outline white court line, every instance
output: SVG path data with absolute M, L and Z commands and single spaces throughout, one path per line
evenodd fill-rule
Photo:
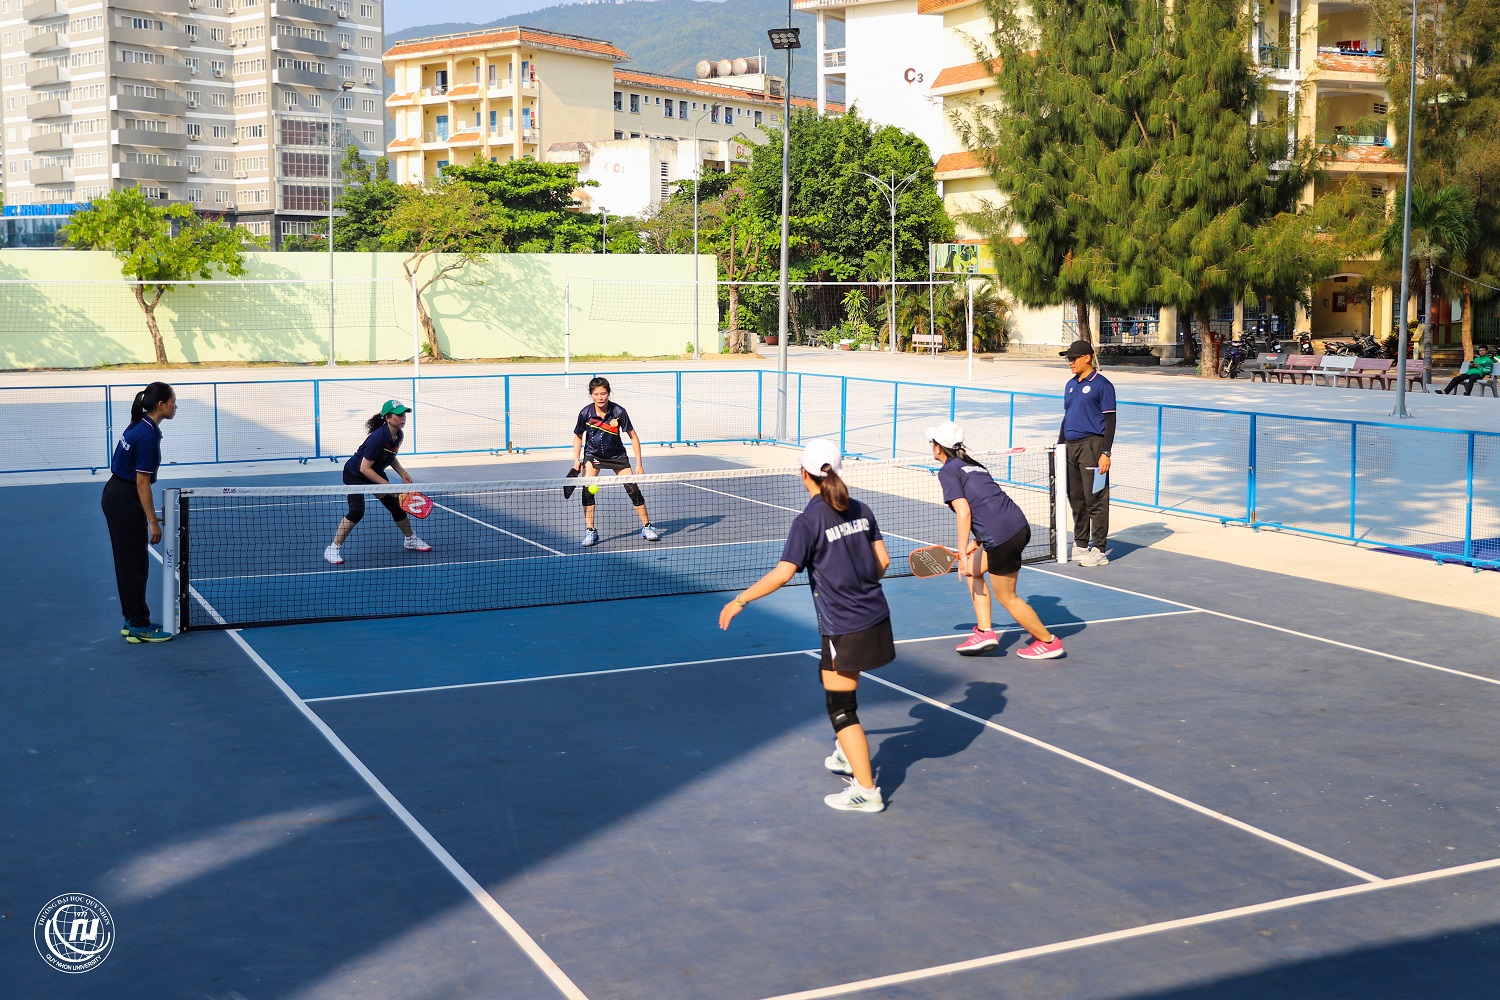
M 1059 578 L 1088 584 L 1104 589 L 1174 605 L 1229 620 L 1252 625 L 1362 653 L 1484 682 L 1493 685 L 1500 685 L 1500 678 L 1493 678 L 1344 642 L 1256 620 L 1229 614 L 1175 600 L 1142 593 L 1088 579 L 1033 567 L 1034 571 Z
M 510 531 L 440 503 L 434 502 L 433 506 L 507 536 L 537 547 L 557 556 L 564 556 L 562 552 L 519 534 Z
M 1105 944 L 1206 925 L 1338 899 L 1470 874 L 1500 869 L 1500 858 L 1485 861 L 1284 898 L 1088 936 L 885 976 L 776 996 L 767 1000 L 817 1000 L 997 966 L 1036 957 L 1063 953 Z
M 874 674 L 866 674 L 869 679 L 921 701 L 975 722 L 1094 770 L 1205 816 L 1233 827 L 1369 882 L 1379 882 L 1381 877 L 1369 873 L 1232 817 L 1220 811 L 1209 808 L 1095 761 L 1021 732 L 969 713 Z
M 243 637 L 240 629 L 230 629 L 227 634 L 276 687 L 318 731 L 345 761 L 448 872 L 527 955 L 562 994 L 570 1000 L 589 1000 L 586 996 L 524 929 L 494 898 L 432 835 L 340 738 L 291 688 Z M 221 624 L 224 620 L 213 606 L 190 588 L 192 595 Z M 148 550 L 160 562 L 162 556 L 148 546 Z
M 553 680 L 558 680 L 689 666 L 698 666 L 792 655 L 820 656 L 820 649 L 794 649 L 738 656 L 652 664 L 607 669 L 474 682 L 307 698 L 307 703 L 347 700 L 457 690 Z M 1061 628 L 1074 625 L 1089 625 L 1197 613 L 1190 610 L 1183 610 L 1077 622 L 1058 622 L 1055 627 Z M 960 638 L 955 632 L 941 635 L 894 640 L 896 645 Z M 1015 627 L 995 630 L 1001 633 L 1025 630 L 1016 625 Z

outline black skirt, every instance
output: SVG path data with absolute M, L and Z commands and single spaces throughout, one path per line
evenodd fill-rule
M 822 635 L 820 670 L 851 673 L 878 668 L 895 660 L 894 641 L 890 619 L 888 617 L 874 626 L 849 634 L 833 636 Z

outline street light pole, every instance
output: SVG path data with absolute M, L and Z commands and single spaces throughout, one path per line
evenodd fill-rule
M 776 439 L 784 443 L 787 439 L 788 381 L 788 318 L 789 292 L 788 288 L 789 242 L 790 89 L 793 63 L 793 50 L 800 47 L 799 30 L 792 27 L 792 0 L 788 0 L 786 29 L 771 29 L 768 33 L 773 49 L 784 49 L 787 53 L 786 79 L 783 84 L 782 147 L 782 191 L 781 195 L 779 296 L 778 317 L 778 369 Z
M 337 106 L 343 95 L 355 86 L 352 80 L 345 80 L 330 101 L 329 116 L 329 153 L 328 170 L 329 176 L 328 201 L 329 298 L 328 339 L 328 352 L 327 367 L 336 369 L 335 342 L 335 287 L 334 224 L 335 198 L 334 194 L 335 174 L 339 144 L 335 136 L 335 114 Z
M 889 331 L 890 341 L 887 348 L 891 352 L 896 352 L 899 340 L 896 330 L 895 303 L 897 249 L 896 238 L 896 223 L 897 199 L 899 192 L 918 177 L 921 171 L 915 170 L 898 183 L 895 178 L 895 171 L 891 170 L 889 181 L 861 171 L 859 171 L 887 197 L 890 212 L 891 252 L 891 278 L 889 298 Z
M 607 253 L 607 219 L 608 217 L 607 208 L 601 208 L 602 217 L 601 222 L 601 253 Z
M 693 219 L 693 269 L 694 273 L 693 290 L 694 303 L 693 312 L 694 329 L 693 334 L 694 360 L 699 359 L 699 298 L 699 196 L 698 189 L 701 170 L 701 156 L 698 141 L 698 127 L 705 117 L 717 111 L 722 105 L 716 102 L 698 117 L 693 126 L 692 150 L 694 159 L 693 198 L 694 202 Z
M 1409 340 L 1406 313 L 1410 292 L 1410 258 L 1413 172 L 1414 154 L 1414 112 L 1416 93 L 1416 71 L 1418 16 L 1418 0 L 1412 0 L 1408 113 L 1406 145 L 1404 205 L 1400 297 L 1393 310 L 1398 316 L 1397 379 L 1397 397 L 1391 416 L 1399 418 L 1411 417 L 1405 406 L 1407 378 L 1406 360 Z M 1426 362 L 1430 365 L 1431 359 L 1427 357 Z

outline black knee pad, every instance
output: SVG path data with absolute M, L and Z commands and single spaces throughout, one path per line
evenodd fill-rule
M 365 513 L 364 505 L 362 503 L 358 505 L 351 504 L 349 509 L 345 516 L 351 525 L 357 525 L 362 519 Z
M 835 734 L 848 727 L 858 725 L 856 691 L 825 691 L 825 698 L 827 709 Z
M 633 506 L 640 507 L 645 505 L 645 501 L 642 493 L 639 487 L 633 483 L 626 483 L 624 488 Z
M 587 508 L 595 506 L 595 494 L 586 486 L 581 489 L 581 502 L 583 507 Z

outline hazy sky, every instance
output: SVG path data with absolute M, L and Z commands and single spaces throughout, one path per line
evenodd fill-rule
M 414 26 L 448 22 L 464 22 L 483 24 L 517 13 L 531 11 L 558 4 L 566 0 L 385 0 L 385 29 L 390 33 Z

